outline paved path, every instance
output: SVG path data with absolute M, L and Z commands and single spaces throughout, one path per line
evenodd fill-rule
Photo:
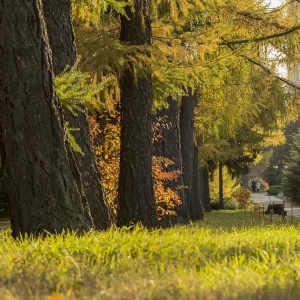
M 252 193 L 250 199 L 253 200 L 254 200 L 254 202 L 260 205 L 264 205 L 266 211 L 268 204 L 275 202 L 273 203 L 283 203 L 283 200 L 278 198 L 275 196 L 269 196 L 265 193 Z M 287 212 L 287 216 L 292 216 L 292 213 L 294 217 L 300 217 L 300 206 L 298 205 L 293 205 L 293 209 L 291 209 L 291 203 L 286 201 L 285 204 L 285 209 Z

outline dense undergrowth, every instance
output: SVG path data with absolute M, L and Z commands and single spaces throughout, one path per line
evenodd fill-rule
M 22 240 L 11 239 L 9 229 L 1 229 L 0 234 L 0 291 L 1 299 L 152 299 L 300 299 L 300 235 L 299 218 L 296 224 L 290 224 L 290 218 L 282 225 L 280 218 L 274 218 L 271 225 L 268 220 L 252 220 L 249 213 L 233 211 L 220 211 L 207 214 L 205 220 L 199 223 L 167 229 L 150 231 L 137 227 L 129 229 L 114 229 L 104 232 L 91 232 L 79 237 L 72 233 L 41 238 L 26 238 Z

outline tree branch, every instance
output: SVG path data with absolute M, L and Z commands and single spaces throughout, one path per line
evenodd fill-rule
M 273 72 L 266 66 L 260 62 L 258 62 L 249 57 L 248 57 L 245 55 L 239 55 L 244 58 L 251 63 L 256 65 L 262 69 L 267 73 L 271 75 L 274 75 L 276 79 L 277 79 L 294 88 L 298 90 L 300 90 L 300 85 L 293 82 L 283 77 L 277 75 Z
M 224 41 L 218 44 L 221 45 L 235 45 L 248 43 L 257 42 L 268 40 L 275 38 L 281 37 L 296 31 L 300 29 L 300 24 L 297 24 L 297 25 L 285 31 L 271 35 L 259 37 L 251 39 L 238 40 L 232 41 Z
M 283 77 L 279 76 L 262 63 L 255 60 L 245 55 L 241 54 L 238 56 L 242 57 L 251 63 L 259 67 L 267 73 L 274 76 L 276 79 L 280 81 L 297 90 L 300 90 L 300 85 L 293 82 Z M 234 51 L 234 49 L 231 45 L 227 44 L 227 45 L 230 49 L 230 50 Z

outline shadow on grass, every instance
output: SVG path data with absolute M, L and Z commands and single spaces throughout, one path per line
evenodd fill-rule
M 289 225 L 293 225 L 298 226 L 300 223 L 300 218 L 285 217 L 283 221 L 282 216 L 276 215 L 271 216 L 269 215 L 262 215 L 262 211 L 260 215 L 253 216 L 253 213 L 250 211 L 228 210 L 214 210 L 209 213 L 205 213 L 204 221 L 197 223 L 201 226 L 209 227 L 214 228 L 220 228 L 220 227 L 229 229 L 236 228 L 242 228 L 248 227 L 278 225 L 276 226 Z
M 261 213 L 259 217 L 257 216 L 254 217 L 251 211 L 227 210 L 214 210 L 211 212 L 205 213 L 205 217 L 203 221 L 196 222 L 195 225 L 199 225 L 201 227 L 208 227 L 214 229 L 222 228 L 230 230 L 235 228 L 258 227 L 268 226 L 273 225 L 280 226 L 293 225 L 298 226 L 300 223 L 300 218 L 294 217 L 286 217 L 282 221 L 282 217 L 278 215 L 273 215 L 271 219 L 269 215 L 264 215 Z M 10 228 L 10 217 L 6 214 L 4 215 L 0 214 L 0 230 L 6 230 Z

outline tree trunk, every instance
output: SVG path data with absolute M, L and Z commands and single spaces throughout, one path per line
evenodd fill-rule
M 0 133 L 1 154 L 4 167 L 5 182 L 10 204 L 13 235 L 17 236 L 29 233 L 38 234 L 45 230 L 52 233 L 60 232 L 64 229 L 72 229 L 81 231 L 91 229 L 92 221 L 88 205 L 81 195 L 80 186 L 80 180 L 72 162 L 73 158 L 66 136 L 61 109 L 55 91 L 53 80 L 53 69 L 51 61 L 51 54 L 40 0 L 25 1 L 21 0 L 0 0 Z
M 180 136 L 181 140 L 182 160 L 183 181 L 184 185 L 184 199 L 186 202 L 188 209 L 189 217 L 193 209 L 193 201 L 192 203 L 193 195 L 193 181 L 194 153 L 194 118 L 195 98 L 192 94 L 191 90 L 189 90 L 189 95 L 182 97 L 182 102 L 180 112 Z
M 183 174 L 184 192 L 184 200 L 186 201 L 188 209 L 189 217 L 194 221 L 203 219 L 204 216 L 201 201 L 201 194 L 200 177 L 198 163 L 198 143 L 200 143 L 199 138 L 196 144 L 194 140 L 194 111 L 196 102 L 195 97 L 192 92 L 189 88 L 187 96 L 182 97 L 182 101 L 180 113 L 180 131 L 181 141 Z
M 121 140 L 120 163 L 119 192 L 118 221 L 118 226 L 127 226 L 134 223 L 140 222 L 145 226 L 151 228 L 156 227 L 158 223 L 154 196 L 152 174 L 151 149 L 152 132 L 151 128 L 152 124 L 152 118 L 151 114 L 152 104 L 152 87 L 151 74 L 135 77 L 133 69 L 133 64 L 129 69 L 125 70 L 121 77 L 120 83 L 121 91 Z M 150 44 L 152 35 L 150 17 L 150 0 L 135 1 L 134 13 L 128 6 L 126 10 L 128 18 L 121 15 L 121 29 L 120 40 L 128 43 L 132 45 L 146 45 Z
M 161 120 L 161 123 L 156 130 L 162 137 L 154 140 L 153 147 L 153 154 L 156 156 L 164 157 L 169 159 L 175 163 L 169 166 L 166 171 L 180 171 L 179 177 L 175 182 L 174 180 L 170 182 L 169 187 L 176 192 L 177 192 L 182 202 L 182 203 L 177 209 L 177 219 L 179 220 L 174 219 L 170 220 L 172 224 L 177 221 L 185 223 L 189 221 L 188 215 L 188 211 L 186 203 L 184 200 L 183 186 L 182 171 L 181 144 L 180 143 L 179 117 L 179 113 L 178 102 L 171 97 L 168 97 L 167 101 L 169 105 L 168 108 L 162 108 L 156 115 L 156 121 L 157 119 Z
M 74 65 L 77 59 L 74 30 L 73 30 L 71 10 L 71 0 L 42 0 L 45 19 L 47 25 L 48 35 L 50 45 L 52 52 L 53 64 L 54 72 L 56 76 L 61 74 L 68 66 L 71 67 Z
M 96 229 L 107 229 L 111 224 L 109 210 L 105 199 L 104 190 L 101 182 L 101 178 L 98 169 L 94 152 L 92 146 L 89 127 L 84 105 L 81 106 L 82 111 L 77 111 L 76 115 L 66 109 L 64 111 L 64 117 L 70 128 L 79 128 L 79 131 L 73 131 L 72 134 L 84 154 L 74 151 L 73 152 L 78 169 L 80 173 L 83 186 L 83 190 L 87 198 Z M 44 13 L 48 31 L 49 40 L 52 51 L 54 73 L 56 76 L 62 73 L 68 66 L 71 67 L 75 64 L 77 57 L 76 53 L 75 38 L 72 24 L 71 11 L 71 0 L 43 0 Z
M 223 164 L 221 163 L 219 163 L 219 196 L 220 208 L 223 209 L 224 209 L 224 205 L 223 188 Z
M 209 193 L 209 174 L 208 169 L 206 166 L 202 168 L 202 180 L 203 188 L 202 201 L 204 208 L 205 211 L 207 212 L 211 212 L 210 191 Z
M 210 200 L 209 189 L 209 175 L 207 166 L 201 166 L 198 173 L 200 185 L 200 201 L 202 206 L 202 210 L 206 212 L 210 212 L 211 210 Z M 198 140 L 198 147 L 200 147 L 202 145 L 203 141 L 203 137 L 199 135 Z
M 195 221 L 199 220 L 203 220 L 204 216 L 203 209 L 201 201 L 201 185 L 200 178 L 201 180 L 199 165 L 198 145 L 199 141 L 198 141 L 197 145 L 194 145 L 194 159 L 193 172 L 193 176 L 192 195 L 191 204 L 192 210 L 191 208 L 190 214 L 191 220 Z

